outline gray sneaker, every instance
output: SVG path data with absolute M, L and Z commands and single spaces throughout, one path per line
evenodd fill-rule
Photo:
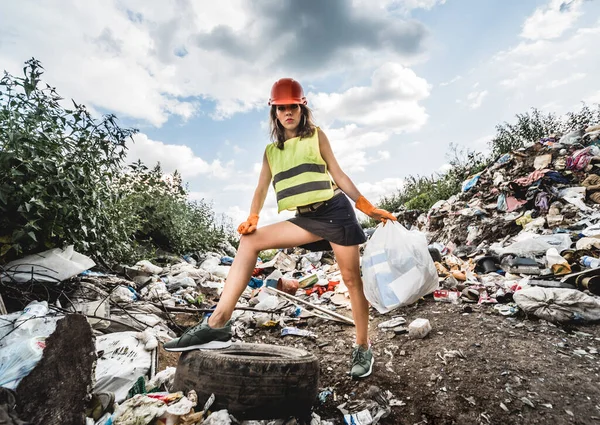
M 166 351 L 173 351 L 178 352 L 199 349 L 221 349 L 229 347 L 231 343 L 232 334 L 231 329 L 231 321 L 227 322 L 223 328 L 211 328 L 206 320 L 205 321 L 185 331 L 183 335 L 164 344 L 163 347 Z
M 357 346 L 353 349 L 351 361 L 352 365 L 350 375 L 354 378 L 361 378 L 369 376 L 371 374 L 374 361 L 374 357 L 372 351 L 370 347 L 366 349 L 361 346 Z

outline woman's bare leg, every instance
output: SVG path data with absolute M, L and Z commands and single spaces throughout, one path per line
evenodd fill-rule
M 259 228 L 253 234 L 241 236 L 239 247 L 225 283 L 224 289 L 216 308 L 209 319 L 209 326 L 216 328 L 222 327 L 231 317 L 235 306 L 248 283 L 255 267 L 258 254 L 261 250 L 268 249 L 289 248 L 317 241 L 323 239 L 290 222 L 286 221 Z
M 360 265 L 359 261 L 360 257 L 359 249 L 358 245 L 350 246 L 345 246 L 337 245 L 332 243 L 333 250 L 342 275 L 343 280 L 349 291 L 352 313 L 356 329 L 356 343 L 368 348 L 368 325 L 369 317 L 368 313 L 369 305 L 363 291 L 363 283 L 360 274 Z

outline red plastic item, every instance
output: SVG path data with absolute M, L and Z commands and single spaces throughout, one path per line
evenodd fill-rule
M 333 291 L 335 288 L 340 282 L 338 281 L 329 281 L 327 286 L 320 286 L 316 285 L 310 288 L 305 290 L 306 295 L 309 295 L 313 293 L 317 293 L 320 297 L 323 293 L 331 291 Z
M 456 291 L 442 290 L 435 290 L 433 293 L 434 300 L 440 302 L 447 302 L 452 303 L 457 302 L 460 297 L 460 293 Z

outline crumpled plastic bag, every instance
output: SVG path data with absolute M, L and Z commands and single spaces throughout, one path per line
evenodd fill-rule
M 600 298 L 590 296 L 578 290 L 562 288 L 553 288 L 532 287 L 515 292 L 513 296 L 514 300 L 521 309 L 529 314 L 533 314 L 542 319 L 555 323 L 584 322 L 591 322 L 600 321 Z
M 167 407 L 167 413 L 178 416 L 185 415 L 191 412 L 196 405 L 196 403 L 188 399 L 187 397 L 183 396 L 178 402 L 172 404 Z
M 63 281 L 95 266 L 95 262 L 90 258 L 75 251 L 72 244 L 64 249 L 56 248 L 39 253 L 30 255 L 11 262 L 4 266 L 5 273 L 0 273 L 1 277 L 19 282 L 29 282 L 32 278 L 39 282 L 56 282 Z
M 152 328 L 147 328 L 143 331 L 135 334 L 135 338 L 142 342 L 144 344 L 144 348 L 148 351 L 152 351 L 158 347 L 158 341 L 156 337 L 155 332 Z
M 149 390 L 156 388 L 161 388 L 163 384 L 167 391 L 170 391 L 172 387 L 176 371 L 176 367 L 168 367 L 162 371 L 158 372 L 146 385 L 146 389 Z
M 225 410 L 220 410 L 212 413 L 201 425 L 231 425 L 232 421 L 229 414 L 227 410 L 223 409 Z
M 173 298 L 167 288 L 165 283 L 161 281 L 152 282 L 146 286 L 140 291 L 140 295 L 143 300 L 157 302 L 161 300 L 167 300 Z
M 120 405 L 113 416 L 113 425 L 145 425 L 149 424 L 155 419 L 165 414 L 167 407 L 163 401 L 151 398 L 141 394 L 137 394 Z
M 493 244 L 490 248 L 494 254 L 500 255 L 511 254 L 526 257 L 533 257 L 537 255 L 545 254 L 551 248 L 556 248 L 559 253 L 571 247 L 572 242 L 569 234 L 538 235 L 533 233 L 522 232 L 517 237 L 515 242 L 508 246 L 503 248 Z
M 147 260 L 141 260 L 136 263 L 135 266 L 136 267 L 145 272 L 157 275 L 161 274 L 163 272 L 163 268 L 159 266 L 154 265 L 154 264 Z
M 0 386 L 8 388 L 12 390 L 16 389 L 22 378 L 28 375 L 38 363 L 41 360 L 45 346 L 45 337 L 32 337 L 20 340 L 1 348 L 0 349 Z M 0 424 L 4 422 L 0 421 Z
M 368 301 L 381 313 L 385 313 L 397 307 L 408 305 L 439 288 L 437 271 L 429 252 L 426 238 L 424 234 L 416 230 L 410 231 L 397 222 L 388 222 L 385 226 L 379 225 L 365 247 L 362 262 L 362 269 L 365 295 Z
M 143 343 L 135 337 L 136 332 L 120 332 L 103 335 L 96 338 L 96 350 L 104 354 L 98 358 L 96 366 L 94 392 L 110 392 L 115 393 L 115 399 L 118 404 L 126 399 L 129 391 L 139 377 L 147 375 L 151 368 L 153 359 L 152 353 L 146 350 Z
M 550 248 L 546 253 L 546 263 L 551 269 L 554 275 L 562 275 L 566 274 L 571 273 L 571 269 L 570 265 L 566 259 L 561 256 L 555 248 Z

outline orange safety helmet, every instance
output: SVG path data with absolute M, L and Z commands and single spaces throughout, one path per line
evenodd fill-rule
M 307 101 L 304 95 L 303 89 L 299 82 L 290 78 L 282 78 L 274 83 L 271 90 L 271 95 L 269 101 L 269 106 L 274 105 L 301 104 L 306 105 Z

